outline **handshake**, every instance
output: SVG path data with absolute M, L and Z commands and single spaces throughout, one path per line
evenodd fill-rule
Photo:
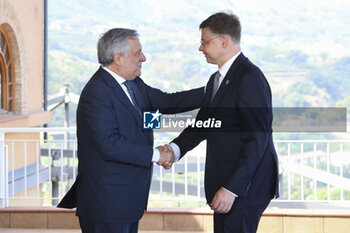
M 157 165 L 161 165 L 162 166 L 167 170 L 171 168 L 173 163 L 174 163 L 175 157 L 172 147 L 169 145 L 167 144 L 163 146 L 158 146 L 157 149 L 158 149 L 160 153 L 160 157 L 157 163 Z

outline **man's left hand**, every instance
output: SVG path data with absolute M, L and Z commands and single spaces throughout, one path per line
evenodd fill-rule
M 174 153 L 172 149 L 169 145 L 165 145 L 163 146 L 158 146 L 157 149 L 158 149 L 160 153 L 160 157 L 158 162 L 157 163 L 158 165 L 162 165 L 166 170 L 169 170 L 171 168 L 175 158 Z
M 210 205 L 212 210 L 213 210 L 218 213 L 224 214 L 229 212 L 235 200 L 235 196 L 230 192 L 227 190 L 223 188 L 220 188 L 215 195 L 211 204 Z

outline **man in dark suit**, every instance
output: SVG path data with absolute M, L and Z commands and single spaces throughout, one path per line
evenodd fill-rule
M 196 120 L 201 121 L 213 119 L 221 121 L 221 127 L 217 129 L 202 129 L 194 127 L 187 127 L 164 151 L 174 151 L 176 156 L 181 158 L 203 140 L 207 140 L 207 150 L 205 170 L 205 190 L 207 202 L 214 211 L 214 233 L 237 233 L 256 232 L 259 221 L 263 212 L 273 197 L 278 197 L 278 162 L 272 139 L 272 120 L 271 93 L 269 85 L 261 70 L 257 67 L 244 56 L 240 48 L 241 26 L 239 20 L 235 15 L 220 12 L 211 16 L 201 23 L 201 44 L 199 50 L 203 52 L 208 63 L 218 65 L 219 70 L 212 75 L 207 83 L 204 103 L 197 116 Z M 163 163 L 166 168 L 170 164 Z
M 98 41 L 98 59 L 101 66 L 88 82 L 81 93 L 77 114 L 78 161 L 79 159 L 78 175 L 74 184 L 58 206 L 64 208 L 72 208 L 77 207 L 77 213 L 83 233 L 136 233 L 138 229 L 138 223 L 146 208 L 150 186 L 153 162 L 161 164 L 166 161 L 171 164 L 174 160 L 174 155 L 170 153 L 165 153 L 153 147 L 153 132 L 144 130 L 142 122 L 142 109 L 158 110 L 168 113 L 175 113 L 200 107 L 204 97 L 204 88 L 200 88 L 172 94 L 168 94 L 149 86 L 140 79 L 142 63 L 146 61 L 136 30 L 115 28 L 108 31 Z

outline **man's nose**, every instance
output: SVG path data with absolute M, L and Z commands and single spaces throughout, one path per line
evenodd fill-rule
M 200 44 L 199 49 L 199 51 L 203 51 L 203 46 L 204 45 Z
M 145 62 L 146 61 L 146 57 L 145 57 L 144 53 L 141 53 L 140 60 L 141 62 Z

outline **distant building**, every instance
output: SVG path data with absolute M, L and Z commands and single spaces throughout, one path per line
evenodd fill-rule
M 50 122 L 51 117 L 49 112 L 43 110 L 44 48 L 44 0 L 0 0 L 0 100 L 1 104 L 0 111 L 0 128 L 19 127 L 37 127 Z M 17 146 L 11 147 L 7 140 L 18 139 L 39 139 L 40 135 L 37 133 L 23 133 L 19 134 L 5 134 L 6 139 L 5 144 L 8 145 L 9 155 L 15 154 L 14 166 L 12 166 L 12 162 L 9 158 L 9 165 L 10 171 L 13 167 L 19 174 L 25 163 L 26 165 L 38 163 L 34 152 L 35 148 L 32 146 L 28 146 L 26 153 L 19 150 Z M 23 163 L 23 154 L 27 155 L 26 162 Z M 12 205 L 20 204 L 19 201 L 14 201 Z M 31 190 L 29 188 L 26 192 L 30 194 Z M 39 203 L 32 203 L 36 205 Z

